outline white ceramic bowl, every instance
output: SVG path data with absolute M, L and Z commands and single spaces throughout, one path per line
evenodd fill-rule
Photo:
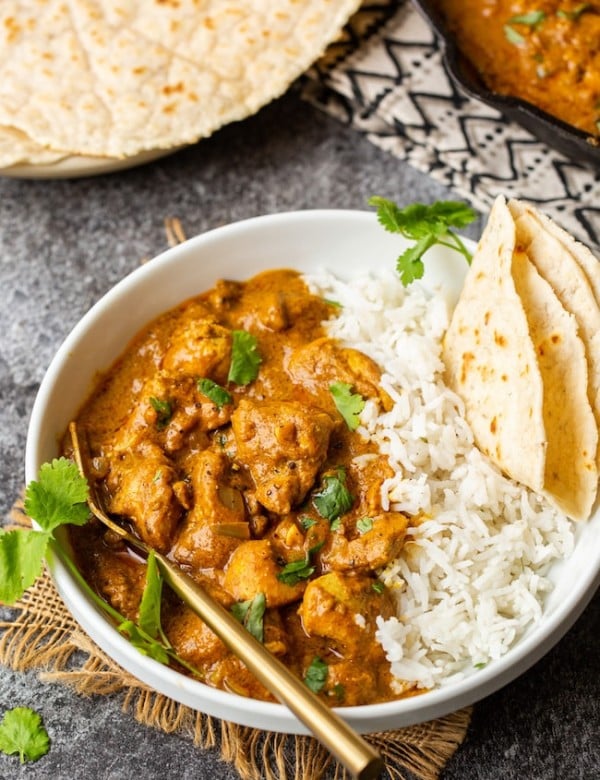
M 33 409 L 27 441 L 26 480 L 36 479 L 41 464 L 57 456 L 59 438 L 89 393 L 98 370 L 108 368 L 138 330 L 158 314 L 211 287 L 218 278 L 245 279 L 264 269 L 290 267 L 307 272 L 325 266 L 344 279 L 367 269 L 392 266 L 403 247 L 403 239 L 385 232 L 370 212 L 321 210 L 286 213 L 251 219 L 207 232 L 162 254 L 121 281 L 86 314 L 64 342 L 47 371 Z M 554 566 L 552 574 L 556 586 L 545 604 L 542 620 L 515 644 L 504 657 L 467 678 L 419 696 L 388 703 L 338 709 L 341 715 L 355 728 L 364 733 L 401 727 L 438 717 L 485 697 L 519 675 L 546 653 L 570 627 L 593 594 L 600 580 L 600 512 L 578 527 L 576 547 L 570 558 Z M 275 731 L 306 734 L 306 729 L 284 706 L 249 699 L 203 685 L 141 655 L 110 624 L 78 588 L 68 571 L 55 559 L 49 562 L 58 590 L 77 621 L 104 651 L 140 680 L 176 700 L 211 715 L 245 725 Z M 425 281 L 429 285 L 444 284 L 451 297 L 458 294 L 466 267 L 461 256 L 444 249 L 433 249 L 429 256 Z

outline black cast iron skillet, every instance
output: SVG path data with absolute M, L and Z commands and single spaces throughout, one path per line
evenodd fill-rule
M 459 50 L 445 22 L 436 0 L 413 0 L 414 4 L 441 40 L 444 51 L 444 61 L 453 80 L 467 95 L 483 102 L 522 126 L 543 142 L 575 161 L 600 168 L 600 138 L 592 136 L 556 118 L 527 102 L 515 97 L 500 95 L 489 90 L 482 81 L 473 65 L 465 54 Z

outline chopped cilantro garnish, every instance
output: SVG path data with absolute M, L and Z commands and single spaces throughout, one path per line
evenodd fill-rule
M 264 593 L 258 593 L 254 598 L 246 601 L 236 603 L 231 607 L 231 611 L 235 618 L 242 623 L 252 636 L 260 642 L 264 643 L 264 615 L 266 607 L 266 598 Z
M 232 333 L 232 354 L 228 377 L 228 381 L 231 381 L 239 385 L 247 385 L 257 377 L 261 360 L 262 360 L 257 347 L 257 340 L 255 336 L 248 332 L 243 330 L 234 330 Z
M 8 755 L 19 754 L 21 764 L 27 761 L 36 761 L 48 752 L 50 740 L 47 732 L 38 713 L 27 707 L 17 707 L 5 712 L 4 716 L 0 724 L 0 750 Z
M 306 531 L 315 525 L 316 525 L 317 521 L 313 518 L 307 515 L 303 515 L 299 517 L 299 522 L 303 529 Z
M 345 468 L 338 467 L 335 474 L 325 474 L 322 479 L 322 488 L 320 492 L 314 494 L 312 500 L 313 504 L 321 516 L 332 522 L 350 510 L 353 504 L 353 498 L 345 484 L 346 479 Z
M 360 394 L 352 392 L 352 385 L 341 381 L 337 381 L 328 386 L 336 407 L 342 416 L 348 427 L 352 431 L 356 430 L 359 424 L 359 416 L 365 405 L 365 400 Z
M 571 21 L 577 21 L 581 15 L 585 13 L 586 11 L 591 10 L 592 6 L 590 3 L 582 3 L 571 11 L 557 10 L 556 15 L 561 18 Z
M 342 701 L 345 697 L 345 689 L 343 685 L 339 683 L 338 683 L 334 685 L 332 690 L 338 701 Z
M 379 580 L 377 580 L 372 583 L 372 588 L 376 593 L 381 594 L 383 593 L 385 589 L 385 585 Z
M 416 242 L 397 258 L 397 269 L 404 287 L 424 275 L 423 255 L 435 244 L 446 246 L 462 254 L 469 264 L 472 256 L 460 238 L 451 228 L 463 228 L 475 220 L 476 214 L 466 203 L 454 201 L 437 201 L 430 205 L 415 203 L 401 209 L 393 201 L 377 196 L 369 198 L 369 204 L 376 207 L 378 220 L 387 231 L 400 234 Z
M 287 585 L 293 586 L 302 580 L 307 579 L 315 572 L 315 566 L 311 564 L 310 555 L 305 556 L 307 557 L 287 563 L 277 577 L 280 581 Z
M 152 396 L 149 401 L 157 416 L 156 419 L 156 426 L 158 430 L 164 429 L 170 421 L 173 413 L 172 405 L 170 401 L 160 399 L 156 397 Z
M 225 404 L 231 404 L 233 399 L 231 395 L 227 390 L 208 378 L 202 378 L 197 380 L 197 384 L 198 390 L 217 406 L 220 410 Z
M 368 517 L 363 517 L 356 522 L 356 527 L 360 534 L 363 534 L 373 529 L 373 522 L 372 518 Z
M 503 28 L 505 36 L 508 42 L 516 46 L 522 46 L 525 42 L 525 38 L 516 30 L 510 25 L 506 24 Z
M 541 24 L 546 18 L 546 12 L 539 10 L 535 10 L 522 14 L 514 15 L 508 20 L 508 24 L 521 24 L 533 28 L 535 28 Z
M 315 693 L 319 693 L 324 687 L 326 683 L 328 675 L 328 666 L 320 657 L 315 656 L 306 671 L 304 681 L 308 688 Z

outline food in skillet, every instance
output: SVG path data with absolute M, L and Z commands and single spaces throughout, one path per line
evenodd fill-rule
M 473 64 L 487 86 L 496 93 L 520 98 L 573 126 L 596 137 L 600 131 L 600 4 L 593 2 L 579 2 L 575 0 L 559 0 L 539 2 L 524 0 L 518 2 L 474 0 L 435 0 L 436 7 L 440 8 L 459 49 Z

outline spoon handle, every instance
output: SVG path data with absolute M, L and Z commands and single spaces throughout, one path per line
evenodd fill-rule
M 264 686 L 293 712 L 296 716 L 314 735 L 348 770 L 357 780 L 368 780 L 378 777 L 383 769 L 383 762 L 377 751 L 313 693 L 274 656 L 270 653 L 223 607 L 205 592 L 194 580 L 159 553 L 155 553 L 156 559 L 165 580 L 170 586 L 249 669 Z

